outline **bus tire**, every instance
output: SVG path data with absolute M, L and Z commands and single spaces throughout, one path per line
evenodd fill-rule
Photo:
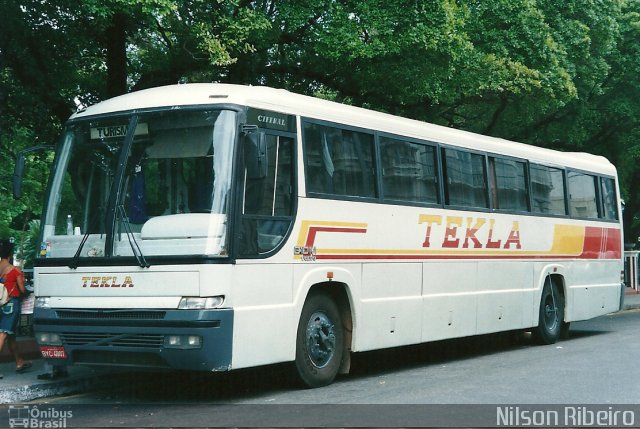
M 544 284 L 539 311 L 539 325 L 532 331 L 533 336 L 537 343 L 544 345 L 554 344 L 559 340 L 563 331 L 565 302 L 564 297 L 560 292 L 558 286 L 548 277 Z
M 344 350 L 344 328 L 337 305 L 327 294 L 315 293 L 308 297 L 303 307 L 297 330 L 295 364 L 298 377 L 304 386 L 312 388 L 328 385 L 334 380 L 340 368 Z

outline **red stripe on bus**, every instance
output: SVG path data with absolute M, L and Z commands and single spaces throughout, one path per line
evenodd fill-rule
M 389 259 L 396 260 L 400 259 L 411 260 L 434 260 L 438 259 L 443 260 L 483 260 L 498 259 L 502 260 L 515 259 L 555 260 L 570 259 L 619 259 L 619 257 L 614 257 L 586 258 L 582 256 L 562 255 L 472 255 L 383 255 L 326 255 L 318 254 L 315 259 L 330 260 L 356 260 L 360 259 L 371 260 L 378 260 Z
M 314 246 L 315 239 L 317 232 L 331 232 L 362 233 L 366 233 L 368 229 L 364 228 L 335 227 L 311 226 L 309 229 L 305 246 L 310 247 Z
M 585 227 L 585 237 L 582 254 L 580 256 L 581 259 L 619 259 L 621 256 L 621 236 L 620 229 L 610 228 Z

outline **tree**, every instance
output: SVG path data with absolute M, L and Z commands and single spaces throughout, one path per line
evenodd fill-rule
M 637 167 L 640 9 L 639 0 L 586 1 L 524 0 L 440 0 L 434 3 L 411 0 L 306 0 L 291 2 L 280 0 L 89 0 L 82 2 L 29 0 L 18 3 L 11 0 L 0 5 L 4 20 L 0 35 L 0 145 L 5 163 L 11 165 L 17 151 L 35 142 L 54 142 L 64 120 L 73 110 L 73 99 L 85 105 L 128 91 L 172 83 L 211 81 L 268 85 L 454 127 L 563 150 L 583 150 L 605 155 L 619 167 L 627 208 L 625 219 L 627 240 L 634 240 L 640 232 L 640 221 L 634 218 L 640 207 L 640 172 Z M 46 157 L 34 156 L 25 190 L 31 200 L 15 203 L 8 196 L 9 170 L 4 169 L 0 205 L 7 207 L 0 225 L 15 235 L 40 214 Z
M 53 157 L 45 154 L 30 155 L 22 200 L 13 201 L 10 188 L 12 168 L 19 150 L 40 143 L 54 143 L 59 137 L 62 124 L 74 110 L 74 104 L 87 105 L 138 88 L 216 75 L 207 70 L 212 66 L 219 67 L 234 62 L 234 55 L 251 50 L 251 46 L 243 41 L 252 30 L 269 27 L 266 20 L 255 19 L 250 10 L 234 2 L 223 2 L 155 0 L 119 0 L 74 2 L 66 0 L 52 2 L 37 0 L 17 2 L 10 0 L 0 5 L 3 22 L 0 37 L 0 155 L 5 167 L 0 173 L 0 205 L 3 209 L 0 218 L 0 235 L 18 237 L 21 248 L 30 220 L 40 217 L 47 173 Z

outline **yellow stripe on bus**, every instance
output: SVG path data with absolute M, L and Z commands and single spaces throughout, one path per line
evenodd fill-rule
M 563 225 L 556 224 L 554 228 L 554 241 L 551 249 L 548 253 L 552 255 L 580 255 L 583 251 L 585 236 L 585 226 Z

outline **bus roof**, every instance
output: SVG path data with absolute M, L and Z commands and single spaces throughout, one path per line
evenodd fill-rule
M 562 152 L 441 126 L 303 95 L 293 93 L 286 90 L 260 86 L 249 86 L 225 84 L 198 83 L 165 86 L 143 90 L 112 98 L 89 107 L 72 115 L 70 119 L 80 119 L 86 117 L 118 112 L 159 107 L 226 104 L 235 104 L 317 119 L 419 139 L 492 153 L 496 153 L 551 165 L 565 166 L 587 171 L 614 176 L 616 172 L 615 168 L 606 158 L 586 153 Z

